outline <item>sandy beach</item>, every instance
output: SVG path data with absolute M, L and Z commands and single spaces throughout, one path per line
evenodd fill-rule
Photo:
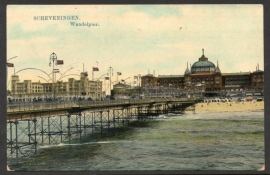
M 222 112 L 245 111 L 253 111 L 264 110 L 264 101 L 256 102 L 258 101 L 254 101 L 250 102 L 220 102 L 202 103 L 197 103 L 195 107 L 195 111 L 198 112 L 220 112 L 218 111 Z

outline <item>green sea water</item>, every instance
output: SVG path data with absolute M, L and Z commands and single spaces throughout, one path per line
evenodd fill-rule
M 145 122 L 141 125 L 135 124 L 130 128 L 111 131 L 110 134 L 102 136 L 90 136 L 85 138 L 83 143 L 69 144 L 62 144 L 40 147 L 39 152 L 36 156 L 26 158 L 16 161 L 13 159 L 8 159 L 8 163 L 11 169 L 18 171 L 82 171 L 105 170 L 256 170 L 260 168 L 264 165 L 264 111 L 255 111 L 253 112 L 235 112 L 213 113 L 189 113 L 181 115 L 171 116 L 161 116 L 156 119 Z

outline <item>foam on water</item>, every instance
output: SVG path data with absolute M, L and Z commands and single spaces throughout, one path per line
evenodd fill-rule
M 131 141 L 123 140 L 119 140 L 117 141 L 103 141 L 93 142 L 77 143 L 63 143 L 52 145 L 42 145 L 38 146 L 38 148 L 42 148 L 43 149 L 56 147 L 71 146 L 75 146 L 88 145 L 103 144 L 121 143 L 128 142 L 133 142 Z

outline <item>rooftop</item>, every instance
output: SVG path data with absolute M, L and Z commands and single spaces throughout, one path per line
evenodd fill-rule
M 249 75 L 252 73 L 248 72 L 239 72 L 235 73 L 222 73 L 222 76 L 234 76 L 245 75 Z
M 141 76 L 143 77 L 148 76 L 153 77 L 153 74 L 147 74 L 145 75 Z
M 264 72 L 261 70 L 257 70 L 255 71 L 252 72 L 255 73 Z
M 128 88 L 126 88 L 130 90 L 135 89 L 140 89 L 140 86 L 131 86 Z
M 184 77 L 184 75 L 159 75 L 158 78 L 180 78 Z

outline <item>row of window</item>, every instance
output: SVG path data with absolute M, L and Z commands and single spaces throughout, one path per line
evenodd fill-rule
M 225 80 L 225 84 L 227 82 L 244 82 L 249 83 L 251 81 L 249 80 Z
M 210 81 L 214 81 L 214 79 L 212 78 L 210 79 L 192 79 L 192 82 L 198 82 L 207 81 L 205 82 Z M 217 78 L 216 80 L 218 80 Z
M 175 83 L 177 84 L 171 83 L 174 85 L 184 85 L 184 83 Z M 161 82 L 160 85 L 164 85 L 169 84 L 169 82 L 167 83 L 163 82 L 165 83 Z
M 249 84 L 249 81 L 227 81 L 224 83 L 229 85 L 232 84 Z
M 257 75 L 259 76 L 254 75 L 254 78 L 258 77 L 259 78 L 264 76 L 262 75 Z
M 225 80 L 247 80 L 251 78 L 248 77 L 226 77 Z
M 205 67 L 201 68 L 192 68 L 191 71 L 193 72 L 197 71 L 195 72 L 202 71 L 215 71 L 215 68 L 211 67 L 212 68 L 208 67 Z
M 165 82 L 183 82 L 184 80 L 185 79 L 181 79 L 177 80 L 158 80 L 157 82 L 163 83 L 163 82 L 167 83 Z

